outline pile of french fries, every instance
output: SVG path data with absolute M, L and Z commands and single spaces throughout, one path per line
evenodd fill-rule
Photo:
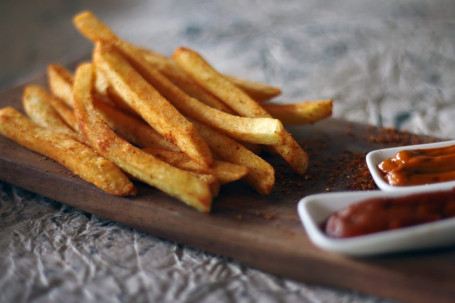
M 282 124 L 310 124 L 332 115 L 332 100 L 326 100 L 286 105 L 263 103 L 282 93 L 279 88 L 220 74 L 195 51 L 180 46 L 170 58 L 131 44 L 118 37 L 92 13 L 87 11 L 76 15 L 73 21 L 80 33 L 94 43 L 92 62 L 80 63 L 74 74 L 58 64 L 50 64 L 47 70 L 50 93 L 41 86 L 30 85 L 25 88 L 23 96 L 23 107 L 27 117 L 11 107 L 0 109 L 0 133 L 24 146 L 59 162 L 81 177 L 109 194 L 123 196 L 134 195 L 138 192 L 131 180 L 137 180 L 155 187 L 204 213 L 210 211 L 213 198 L 217 196 L 220 185 L 241 179 L 261 194 L 269 194 L 275 182 L 274 168 L 258 155 L 263 150 L 279 155 L 299 174 L 304 174 L 308 165 L 308 155 L 284 128 Z

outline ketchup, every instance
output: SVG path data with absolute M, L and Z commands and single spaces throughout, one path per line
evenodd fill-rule
M 455 188 L 450 191 L 425 193 L 420 193 L 402 197 L 396 197 L 392 198 L 388 197 L 368 199 L 351 205 L 331 215 L 323 225 L 326 235 L 336 238 L 343 238 L 357 236 L 401 228 L 448 218 L 455 217 Z
M 391 185 L 398 186 L 419 185 L 442 182 L 455 180 L 455 145 L 445 147 L 428 149 L 406 150 L 400 151 L 393 157 L 383 161 L 378 166 L 379 170 L 383 173 L 385 180 Z

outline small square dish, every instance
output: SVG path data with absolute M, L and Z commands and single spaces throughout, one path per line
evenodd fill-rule
M 326 193 L 307 196 L 298 203 L 298 213 L 309 238 L 317 246 L 325 250 L 350 256 L 363 257 L 391 253 L 425 249 L 455 245 L 455 218 L 451 218 L 392 230 L 347 238 L 334 238 L 330 237 L 322 230 L 321 225 L 330 215 L 351 204 L 377 197 L 402 197 L 416 193 L 412 191 L 391 192 L 377 191 L 365 191 L 361 192 L 352 192 Z
M 426 149 L 446 147 L 448 146 L 455 145 L 455 140 L 426 144 L 413 145 L 398 147 L 382 149 L 369 152 L 366 157 L 366 162 L 369 170 L 376 184 L 381 190 L 388 191 L 406 191 L 410 190 L 417 191 L 428 191 L 447 190 L 455 187 L 455 181 L 451 181 L 427 184 L 423 185 L 399 186 L 390 185 L 384 178 L 382 172 L 378 169 L 378 165 L 385 160 L 393 157 L 400 151 L 407 150 Z

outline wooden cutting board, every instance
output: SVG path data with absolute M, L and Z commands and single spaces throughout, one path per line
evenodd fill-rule
M 4 181 L 104 218 L 112 220 L 148 233 L 186 245 L 239 260 L 253 267 L 281 276 L 305 282 L 353 289 L 377 296 L 411 302 L 455 302 L 455 246 L 444 249 L 368 258 L 349 258 L 323 251 L 312 245 L 305 233 L 296 211 L 297 202 L 306 195 L 320 192 L 375 188 L 365 165 L 364 156 L 370 150 L 387 146 L 425 142 L 432 139 L 333 119 L 329 119 L 312 126 L 297 127 L 290 129 L 296 139 L 309 152 L 311 159 L 308 174 L 304 176 L 295 175 L 279 158 L 266 157 L 277 169 L 277 184 L 269 196 L 261 196 L 240 182 L 222 187 L 219 197 L 214 200 L 214 206 L 211 214 L 202 214 L 159 191 L 138 183 L 139 195 L 133 198 L 122 198 L 108 195 L 72 174 L 57 163 L 25 149 L 0 135 L 0 179 Z M 21 109 L 22 85 L 0 93 L 0 108 L 9 105 Z M 28 83 L 45 84 L 45 77 L 41 76 Z

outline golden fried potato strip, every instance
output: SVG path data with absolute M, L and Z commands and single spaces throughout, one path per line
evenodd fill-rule
M 212 186 L 215 184 L 209 184 L 188 172 L 176 168 L 135 147 L 115 134 L 98 116 L 93 105 L 93 100 L 92 91 L 94 87 L 94 69 L 92 64 L 83 64 L 78 67 L 76 73 L 73 91 L 74 95 L 75 113 L 81 129 L 90 144 L 101 154 L 115 163 L 122 169 L 133 177 L 158 188 L 168 194 L 181 200 L 191 206 L 202 212 L 209 212 L 211 207 L 212 195 Z
M 193 159 L 206 167 L 210 167 L 213 161 L 210 149 L 198 133 L 194 125 L 190 122 L 167 100 L 134 69 L 112 46 L 101 43 L 97 43 L 93 55 L 96 68 L 101 70 L 119 95 L 135 109 L 137 113 L 159 133 L 166 139 L 175 145 Z
M 145 148 L 143 150 L 168 163 L 176 167 L 186 170 L 198 173 L 214 175 L 218 177 L 220 183 L 224 184 L 238 180 L 244 177 L 248 172 L 248 168 L 244 166 L 222 161 L 215 160 L 212 167 L 208 169 L 203 167 L 198 163 L 194 161 L 185 154 L 181 152 L 172 151 L 158 148 Z
M 283 124 L 288 125 L 297 125 L 312 124 L 329 117 L 332 115 L 332 100 L 321 100 L 319 101 L 305 102 L 293 104 L 262 104 L 263 108 L 270 114 L 274 117 L 280 120 Z
M 69 106 L 72 108 L 74 107 L 72 96 L 72 87 L 68 84 L 75 82 L 72 74 L 62 66 L 57 64 L 50 64 L 47 68 L 47 74 L 49 87 L 51 91 L 54 95 L 62 100 Z
M 254 100 L 260 103 L 267 101 L 281 94 L 281 90 L 279 88 L 275 87 L 265 84 L 235 77 L 228 75 L 223 75 L 227 80 L 242 90 Z
M 227 80 L 221 75 L 211 66 L 197 53 L 188 49 L 180 47 L 176 51 L 173 56 L 179 66 L 192 78 L 203 87 L 216 96 L 241 115 L 249 117 L 271 117 L 269 113 L 240 89 Z M 306 153 L 292 137 L 288 132 L 283 130 L 281 143 L 273 146 L 273 149 L 285 159 L 297 174 L 304 174 L 308 166 L 308 156 Z
M 21 145 L 35 152 L 39 153 L 56 161 L 66 167 L 85 180 L 93 184 L 107 193 L 120 196 L 132 195 L 136 194 L 136 189 L 125 174 L 114 164 L 110 161 L 102 157 L 85 145 L 63 134 L 42 127 L 32 122 L 16 110 L 11 107 L 7 107 L 0 110 L 0 133 Z

